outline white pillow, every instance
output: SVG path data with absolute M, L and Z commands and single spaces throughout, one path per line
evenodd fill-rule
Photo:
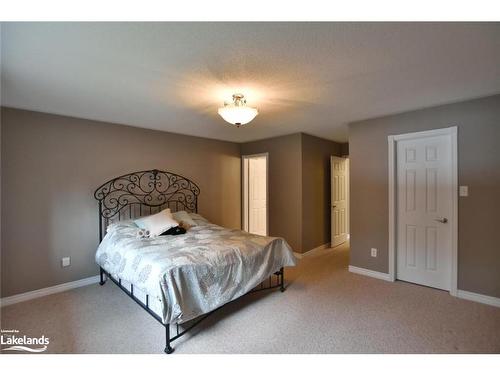
M 197 224 L 190 216 L 186 211 L 177 211 L 179 212 L 174 212 L 172 215 L 174 219 L 180 223 L 182 223 L 181 222 L 190 226 L 196 226 Z
M 119 228 L 137 228 L 137 226 L 134 221 L 135 220 L 125 220 L 123 221 L 116 221 L 109 224 L 106 229 L 106 232 L 111 232 Z
M 134 220 L 135 223 L 139 228 L 150 231 L 150 236 L 157 236 L 169 229 L 178 226 L 179 223 L 173 219 L 170 209 L 167 208 L 159 213 Z

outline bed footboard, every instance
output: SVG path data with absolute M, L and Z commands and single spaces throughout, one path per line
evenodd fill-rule
M 130 283 L 130 290 L 123 286 L 121 279 L 116 279 L 104 269 L 100 266 L 100 286 L 104 285 L 107 279 L 111 280 L 115 284 L 133 300 L 165 327 L 165 346 L 164 353 L 169 354 L 174 353 L 174 349 L 171 345 L 172 342 L 181 337 L 199 324 L 208 317 L 223 307 L 245 296 L 246 294 L 218 308 L 191 321 L 181 325 L 164 323 L 161 317 L 150 307 L 149 300 L 149 295 L 146 295 L 146 301 L 145 303 L 134 295 L 134 286 Z M 261 283 L 247 294 L 272 289 L 279 288 L 281 292 L 285 292 L 284 275 L 284 270 L 283 267 Z M 174 328 L 174 333 L 172 334 L 172 328 Z

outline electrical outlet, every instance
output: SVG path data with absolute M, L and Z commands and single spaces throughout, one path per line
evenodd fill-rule
M 371 248 L 371 257 L 377 257 L 377 249 L 375 248 Z
M 64 257 L 61 259 L 61 263 L 62 267 L 66 267 L 70 266 L 71 262 L 70 257 Z
M 468 186 L 460 186 L 459 189 L 459 196 L 463 197 L 467 197 L 468 195 Z

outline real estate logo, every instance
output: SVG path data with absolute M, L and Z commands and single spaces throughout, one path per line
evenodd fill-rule
M 48 347 L 49 343 L 49 338 L 43 335 L 40 337 L 32 337 L 25 335 L 21 335 L 18 330 L 12 329 L 13 330 L 3 329 L 1 330 L 0 343 L 3 351 L 18 351 L 25 352 L 38 353 L 46 351 Z

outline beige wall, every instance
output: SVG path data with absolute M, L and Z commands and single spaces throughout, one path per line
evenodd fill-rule
M 241 154 L 245 155 L 269 152 L 269 235 L 274 236 L 280 236 L 286 239 L 294 251 L 302 253 L 329 242 L 330 234 L 330 155 L 341 155 L 341 144 L 302 133 L 241 144 Z
M 269 235 L 282 237 L 286 239 L 294 251 L 300 252 L 302 248 L 301 227 L 301 213 L 302 207 L 300 198 L 302 189 L 301 178 L 301 134 L 294 134 L 285 136 L 241 144 L 241 155 L 248 155 L 269 152 L 269 179 L 268 183 L 269 195 Z
M 2 276 L 1 295 L 4 297 L 96 275 L 97 269 L 93 257 L 98 243 L 97 204 L 93 197 L 94 190 L 105 181 L 119 175 L 138 170 L 157 168 L 171 171 L 193 179 L 200 187 L 199 212 L 215 223 L 238 229 L 241 224 L 241 155 L 269 152 L 269 235 L 285 237 L 295 251 L 303 252 L 328 242 L 330 237 L 330 213 L 329 155 L 340 155 L 342 148 L 338 143 L 303 134 L 296 134 L 243 144 L 224 142 L 68 117 L 2 107 L 1 165 L 2 169 L 1 192 L 1 225 L 2 231 L 1 246 Z M 71 256 L 72 266 L 61 269 L 60 260 L 65 256 Z
M 2 168 L 1 204 L 2 246 L 2 278 L 1 293 L 3 297 L 96 275 L 98 270 L 93 258 L 98 241 L 97 204 L 93 197 L 94 190 L 102 183 L 113 177 L 133 171 L 156 168 L 174 172 L 194 180 L 200 187 L 199 212 L 215 223 L 234 228 L 240 228 L 240 153 L 238 144 L 73 118 L 6 108 L 2 108 L 1 164 Z M 71 256 L 72 266 L 61 269 L 60 261 L 63 256 Z
M 330 158 L 332 155 L 341 156 L 344 147 L 341 144 L 306 134 L 302 134 L 302 248 L 306 251 L 330 242 L 331 238 L 331 203 Z
M 349 142 L 351 190 L 351 265 L 382 272 L 388 272 L 388 175 L 387 135 L 398 134 L 452 126 L 458 126 L 458 185 L 469 185 L 469 197 L 459 197 L 458 285 L 459 289 L 497 297 L 500 297 L 500 242 L 499 237 L 500 217 L 500 95 L 459 103 L 447 105 L 349 124 Z M 378 258 L 370 257 L 370 247 L 378 248 Z
M 349 143 L 342 143 L 341 146 L 341 156 L 348 156 L 349 154 Z

